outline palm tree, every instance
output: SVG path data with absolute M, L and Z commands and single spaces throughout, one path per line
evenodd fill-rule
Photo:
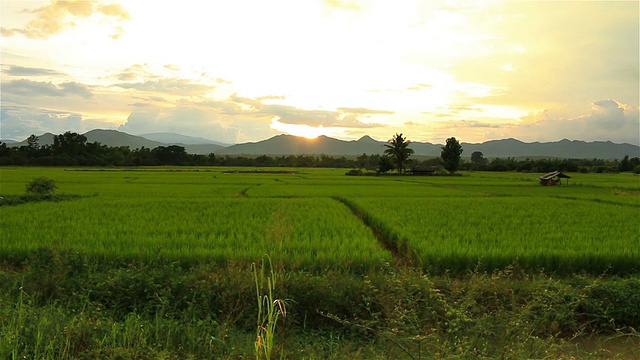
M 391 144 L 384 144 L 387 148 L 384 152 L 385 155 L 389 155 L 393 161 L 399 174 L 404 171 L 404 165 L 408 159 L 410 155 L 414 153 L 413 149 L 407 148 L 410 143 L 402 134 L 395 134 L 388 142 Z

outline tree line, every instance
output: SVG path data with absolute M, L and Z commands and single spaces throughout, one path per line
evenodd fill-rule
M 514 171 L 547 172 L 556 170 L 570 172 L 605 172 L 634 171 L 640 174 L 640 158 L 627 156 L 620 160 L 586 159 L 530 159 L 500 158 L 486 159 L 480 151 L 472 153 L 469 161 L 460 157 L 464 151 L 455 137 L 448 138 L 440 157 L 421 160 L 409 158 L 415 153 L 410 147 L 411 142 L 402 134 L 396 134 L 386 143 L 384 154 L 364 154 L 354 157 L 320 155 L 256 156 L 222 156 L 211 153 L 207 155 L 187 153 L 184 147 L 176 145 L 160 146 L 152 149 L 146 148 L 131 149 L 126 146 L 109 146 L 96 142 L 87 142 L 86 136 L 73 132 L 67 132 L 54 136 L 53 145 L 40 145 L 37 136 L 31 135 L 27 140 L 27 145 L 16 147 L 10 147 L 0 141 L 0 165 L 35 166 L 230 166 L 257 167 L 307 167 L 350 168 L 360 172 L 373 172 L 384 173 L 395 170 L 399 173 L 406 173 L 417 166 L 430 167 L 438 167 L 452 173 L 458 170 L 493 171 Z

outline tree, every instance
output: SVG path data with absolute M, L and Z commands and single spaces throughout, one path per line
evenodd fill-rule
M 58 155 L 60 154 L 75 155 L 79 155 L 84 152 L 87 140 L 86 136 L 73 132 L 68 131 L 63 134 L 59 135 L 55 135 L 52 148 L 54 153 Z
M 378 172 L 381 173 L 385 173 L 389 171 L 394 169 L 391 159 L 389 156 L 384 155 L 380 157 L 378 167 Z
M 474 164 L 480 165 L 488 163 L 486 157 L 485 159 L 482 152 L 478 151 L 474 151 L 471 155 L 471 162 Z
M 54 180 L 44 177 L 40 177 L 34 179 L 30 182 L 26 184 L 26 193 L 30 194 L 45 195 L 53 193 L 57 187 Z
M 39 148 L 39 138 L 33 134 L 27 138 L 27 146 L 28 152 L 30 156 L 35 156 Z
M 407 148 L 410 143 L 402 134 L 395 134 L 388 142 L 391 144 L 384 144 L 387 148 L 384 152 L 385 155 L 389 155 L 396 168 L 399 174 L 404 171 L 404 166 L 408 159 L 410 155 L 414 153 L 413 149 Z
M 631 163 L 631 162 L 628 155 L 625 155 L 621 162 L 620 163 L 619 167 L 619 171 L 624 172 L 628 171 L 632 171 L 634 167 Z
M 461 146 L 454 136 L 447 139 L 444 147 L 442 147 L 441 157 L 443 166 L 451 173 L 453 173 L 459 168 L 460 158 L 463 151 Z
M 168 146 L 159 146 L 155 148 L 151 151 L 154 156 L 164 165 L 185 165 L 187 158 L 187 154 L 185 148 L 181 146 L 175 145 Z

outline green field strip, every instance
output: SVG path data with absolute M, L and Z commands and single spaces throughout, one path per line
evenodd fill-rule
M 636 196 L 630 200 L 626 201 L 617 201 L 598 198 L 584 198 L 580 197 L 560 196 L 554 196 L 554 198 L 565 200 L 584 201 L 588 201 L 605 204 L 627 206 L 636 208 L 640 208 L 640 197 Z M 638 215 L 640 216 L 640 212 Z
M 47 203 L 27 204 L 9 209 L 0 208 L 0 226 L 3 230 L 3 237 L 0 241 L 0 256 L 6 259 L 44 246 L 62 249 L 71 249 L 110 261 L 121 259 L 156 260 L 192 262 L 206 261 L 219 262 L 233 261 L 251 263 L 269 254 L 274 261 L 282 262 L 291 268 L 319 269 L 336 266 L 354 269 L 363 269 L 379 266 L 391 260 L 391 255 L 379 245 L 370 229 L 353 217 L 347 208 L 330 199 L 277 199 L 221 198 L 214 201 L 203 199 L 149 199 L 137 198 L 127 199 L 96 197 L 65 203 Z
M 406 241 L 406 246 L 419 258 L 425 269 L 437 272 L 446 271 L 467 271 L 475 268 L 490 270 L 508 267 L 516 261 L 525 267 L 553 272 L 564 273 L 582 270 L 595 274 L 609 271 L 613 273 L 640 273 L 640 242 L 637 224 L 637 211 L 622 205 L 600 204 L 595 208 L 587 201 L 537 199 L 508 197 L 502 198 L 436 199 L 432 201 L 416 198 L 395 199 L 393 203 L 377 198 L 352 198 L 354 205 L 365 210 L 397 237 Z

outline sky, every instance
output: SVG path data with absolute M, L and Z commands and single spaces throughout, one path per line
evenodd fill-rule
M 0 4 L 1 94 L 0 139 L 22 140 L 32 134 L 90 131 L 95 128 L 120 130 L 132 134 L 171 132 L 229 143 L 256 142 L 282 133 L 312 138 L 321 135 L 352 141 L 366 135 L 384 141 L 401 132 L 411 141 L 442 143 L 451 136 L 469 144 L 512 137 L 527 142 L 548 142 L 562 139 L 640 144 L 639 36 L 640 1 L 476 1 L 366 0 L 182 1 L 110 0 L 70 1 L 3 0 Z

